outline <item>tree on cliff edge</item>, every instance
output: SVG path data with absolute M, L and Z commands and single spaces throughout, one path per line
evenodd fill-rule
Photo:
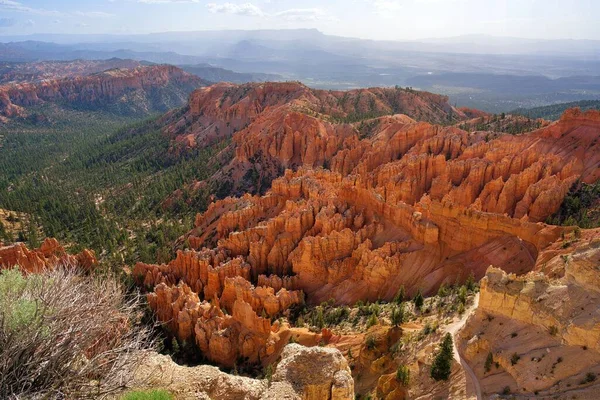
M 430 373 L 431 377 L 437 381 L 442 380 L 448 380 L 450 375 L 451 371 L 453 356 L 453 342 L 451 334 L 447 333 L 444 337 L 439 350 L 437 354 L 431 367 Z

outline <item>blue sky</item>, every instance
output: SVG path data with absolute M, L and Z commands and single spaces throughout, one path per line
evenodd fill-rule
M 141 33 L 173 31 L 228 29 L 316 28 L 328 34 L 375 39 L 409 40 L 422 38 L 445 37 L 472 34 L 536 38 L 600 39 L 600 0 L 330 0 L 326 1 L 298 0 L 100 0 L 0 0 L 0 35 L 12 35 L 34 33 Z

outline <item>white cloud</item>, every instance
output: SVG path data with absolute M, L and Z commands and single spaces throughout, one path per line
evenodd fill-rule
M 373 8 L 373 12 L 377 14 L 384 15 L 398 11 L 402 8 L 402 2 L 398 0 L 368 0 L 368 2 L 372 4 Z
M 259 7 L 251 3 L 235 4 L 227 2 L 222 4 L 210 3 L 206 5 L 211 13 L 219 13 L 266 18 L 278 18 L 290 21 L 306 21 L 329 20 L 335 20 L 335 18 L 329 15 L 323 10 L 319 8 L 298 8 L 285 10 L 274 13 L 268 13 L 264 11 Z
M 210 3 L 206 5 L 211 13 L 220 13 L 241 15 L 250 16 L 263 16 L 267 15 L 259 8 L 251 3 L 236 4 L 230 3 L 218 4 Z
M 39 8 L 33 8 L 25 5 L 19 2 L 12 0 L 0 0 L 0 10 L 4 10 L 9 11 L 26 13 L 38 15 L 51 16 L 74 16 L 95 17 L 93 18 L 102 17 L 108 17 L 114 15 L 103 12 L 97 11 L 91 11 L 87 12 L 77 11 L 70 13 L 66 13 L 54 10 L 50 10 Z
M 36 25 L 36 22 L 34 20 L 30 19 L 26 20 L 28 21 L 25 21 L 24 25 L 28 27 L 32 27 Z
M 36 14 L 43 15 L 60 15 L 61 12 L 42 9 L 33 8 L 26 6 L 19 2 L 11 0 L 0 0 L 0 9 L 4 9 L 4 10 L 20 12 Z
M 72 13 L 74 14 L 72 15 L 84 17 L 99 18 L 103 18 L 112 17 L 115 15 L 109 13 L 97 11 L 84 12 L 80 11 L 76 11 Z
M 282 11 L 274 14 L 273 16 L 286 19 L 292 21 L 306 21 L 329 20 L 335 20 L 336 18 L 328 15 L 324 10 L 317 8 L 308 8 L 304 9 L 291 9 Z

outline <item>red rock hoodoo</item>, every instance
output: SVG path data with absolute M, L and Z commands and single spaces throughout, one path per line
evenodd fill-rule
M 523 274 L 534 268 L 538 254 L 568 229 L 542 223 L 557 210 L 575 181 L 596 182 L 600 172 L 600 112 L 571 110 L 554 124 L 540 123 L 541 128 L 518 135 L 463 130 L 457 127 L 471 116 L 450 106 L 442 96 L 397 89 L 364 89 L 345 93 L 312 90 L 296 83 L 241 85 L 221 84 L 194 92 L 188 113 L 180 119 L 165 117 L 172 123 L 166 130 L 178 144 L 205 146 L 232 134 L 231 159 L 211 180 L 230 179 L 234 188 L 257 192 L 265 191 L 248 181 L 252 170 L 261 178 L 274 179 L 267 193 L 217 200 L 196 218 L 195 228 L 184 237 L 194 250 L 182 251 L 169 265 L 136 265 L 134 275 L 154 292 L 149 295 L 151 305 L 177 336 L 193 339 L 210 359 L 229 366 L 240 356 L 256 362 L 265 359 L 286 335 L 267 320 L 304 300 L 313 304 L 332 299 L 340 305 L 363 300 L 391 299 L 402 285 L 410 295 L 420 289 L 429 294 L 442 284 L 466 279 L 472 272 L 479 280 L 491 264 L 510 273 Z
M 90 250 L 84 250 L 80 253 L 74 255 L 68 254 L 55 238 L 47 238 L 38 249 L 29 250 L 23 243 L 18 243 L 8 246 L 0 247 L 0 269 L 17 267 L 22 271 L 35 273 L 43 271 L 45 269 L 52 269 L 59 265 L 76 266 L 88 270 L 96 266 L 97 262 L 94 252 Z

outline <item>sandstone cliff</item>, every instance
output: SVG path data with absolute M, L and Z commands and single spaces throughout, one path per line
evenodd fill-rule
M 519 277 L 491 267 L 482 281 L 479 308 L 461 333 L 461 350 L 478 377 L 484 391 L 489 394 L 501 392 L 507 385 L 513 392 L 537 398 L 567 398 L 573 394 L 582 399 L 595 399 L 600 388 L 595 377 L 600 373 L 600 316 L 597 311 L 600 298 L 600 230 L 584 231 L 581 238 L 569 237 L 550 247 L 539 260 L 535 271 Z M 495 362 L 486 370 L 484 363 L 489 354 Z M 564 246 L 565 240 L 573 240 L 571 246 Z
M 166 388 L 180 399 L 200 399 L 208 398 L 214 400 L 278 400 L 282 399 L 299 400 L 354 400 L 354 383 L 347 362 L 338 350 L 315 347 L 309 348 L 290 343 L 282 352 L 281 359 L 277 364 L 270 379 L 257 379 L 228 375 L 211 366 L 186 367 L 177 365 L 166 356 L 156 355 L 148 358 L 136 373 L 136 381 L 132 384 L 153 387 Z
M 23 243 L 18 243 L 8 246 L 0 247 L 0 269 L 18 267 L 23 271 L 28 272 L 39 272 L 45 269 L 51 269 L 62 265 L 79 267 L 88 270 L 94 267 L 97 263 L 94 252 L 89 250 L 85 250 L 78 254 L 72 255 L 67 253 L 57 240 L 52 238 L 47 238 L 38 249 L 29 250 Z
M 6 123 L 10 118 L 28 116 L 28 108 L 46 103 L 53 103 L 80 109 L 105 109 L 110 111 L 131 114 L 131 113 L 164 111 L 183 104 L 192 90 L 204 84 L 202 80 L 176 67 L 163 65 L 124 69 L 111 69 L 94 74 L 86 74 L 36 82 L 14 83 L 0 85 L 0 115 Z
M 274 180 L 265 194 L 218 200 L 196 218 L 196 228 L 184 237 L 193 249 L 181 254 L 170 265 L 137 265 L 133 274 L 150 289 L 161 282 L 170 287 L 182 282 L 197 296 L 189 304 L 202 304 L 202 314 L 215 315 L 210 329 L 201 317 L 192 321 L 192 333 L 209 358 L 229 366 L 240 351 L 241 320 L 251 332 L 245 351 L 257 361 L 279 346 L 285 335 L 271 336 L 259 316 L 275 317 L 301 301 L 303 292 L 309 305 L 332 299 L 338 304 L 352 304 L 359 300 L 391 300 L 402 285 L 410 296 L 419 289 L 432 294 L 442 284 L 465 280 L 472 272 L 477 280 L 484 276 L 487 266 L 494 265 L 510 273 L 524 274 L 534 269 L 539 254 L 562 235 L 572 230 L 541 223 L 558 209 L 565 195 L 576 181 L 593 182 L 599 178 L 600 113 L 568 111 L 560 121 L 523 135 L 497 134 L 490 141 L 483 132 L 470 133 L 453 126 L 441 127 L 400 115 L 381 117 L 371 121 L 368 135 L 360 139 L 352 126 L 291 111 L 284 111 L 265 85 L 254 103 L 255 115 L 252 127 L 280 118 L 299 127 L 280 131 L 277 125 L 256 130 L 244 129 L 234 134 L 235 156 L 230 166 L 243 162 L 267 170 L 271 164 L 251 160 L 251 155 L 264 154 L 276 160 L 273 172 L 285 164 L 287 171 Z M 233 107 L 213 109 L 238 121 L 254 114 Z M 285 84 L 291 99 L 316 94 L 296 84 Z M 229 101 L 227 86 L 218 86 L 201 91 L 222 90 L 217 98 Z M 233 334 L 213 337 L 217 344 L 211 345 L 212 333 L 228 328 Z M 180 306 L 172 306 L 163 321 L 178 314 Z

